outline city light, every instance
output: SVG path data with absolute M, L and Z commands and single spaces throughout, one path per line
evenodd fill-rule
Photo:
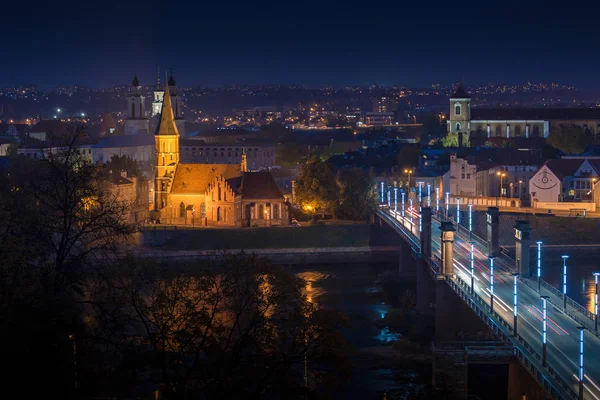
M 423 182 L 418 182 L 418 195 L 419 205 L 423 204 L 422 203 L 422 186 Z
M 387 200 L 388 210 L 391 206 L 391 190 L 389 186 L 388 185 L 387 196 Z
M 598 333 L 598 278 L 600 274 L 599 272 L 595 272 L 593 273 L 594 277 L 595 287 L 594 308 L 595 332 Z
M 456 199 L 457 211 L 457 218 L 456 216 L 457 224 L 457 229 L 458 231 L 458 226 L 460 223 L 460 199 L 458 198 Z
M 490 308 L 493 314 L 494 300 L 494 256 L 489 256 L 490 262 Z
M 563 261 L 563 306 L 566 311 L 567 299 L 567 268 L 566 261 L 569 257 L 568 255 L 562 255 Z
M 384 182 L 381 182 L 381 204 L 385 203 L 384 202 Z
M 471 247 L 470 261 L 471 283 L 471 292 L 474 293 L 474 280 L 475 276 L 474 265 L 474 245 L 475 243 L 471 241 L 470 243 Z
M 578 375 L 579 381 L 579 399 L 583 399 L 584 386 L 583 385 L 585 376 L 584 371 L 584 333 L 585 327 L 580 326 L 578 327 L 579 331 L 579 377 Z
M 405 194 L 403 191 L 401 194 L 401 205 L 402 217 L 406 216 L 405 215 Z
M 472 236 L 472 209 L 473 205 L 471 204 L 468 205 L 469 211 L 469 231 L 470 239 Z
M 450 193 L 448 192 L 446 192 L 445 202 L 446 204 L 446 221 L 449 217 L 449 197 Z
M 538 287 L 538 291 L 541 291 L 541 249 L 542 241 L 537 241 L 537 269 Z
M 542 365 L 546 367 L 547 349 L 547 302 L 548 296 L 541 296 L 542 302 Z
M 396 187 L 394 187 L 394 211 L 396 214 L 397 210 L 397 200 L 398 188 Z
M 436 212 L 438 215 L 439 217 L 439 188 L 437 188 L 435 189 L 436 193 Z
M 518 298 L 517 285 L 519 273 L 513 273 L 513 314 L 514 318 L 513 325 L 513 332 L 514 336 L 517 336 L 517 310 Z
M 431 186 L 428 182 L 427 187 L 427 204 L 429 208 L 431 205 L 430 197 L 431 195 Z

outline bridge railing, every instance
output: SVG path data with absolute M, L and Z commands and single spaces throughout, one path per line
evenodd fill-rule
M 457 276 L 454 280 L 446 276 L 446 280 L 450 286 L 500 338 L 514 345 L 515 355 L 521 362 L 524 367 L 528 369 L 531 374 L 548 392 L 553 398 L 562 399 L 577 399 L 578 395 L 573 390 L 572 386 L 559 376 L 549 365 L 540 367 L 542 359 L 539 353 L 528 344 L 521 335 L 514 336 L 512 326 L 503 319 L 496 313 L 491 310 L 489 304 L 482 299 L 478 295 L 473 296 L 470 292 L 470 285 Z M 548 380 L 548 375 L 552 378 Z

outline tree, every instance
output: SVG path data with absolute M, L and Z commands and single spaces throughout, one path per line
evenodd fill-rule
M 458 133 L 454 132 L 449 132 L 446 136 L 442 138 L 442 143 L 443 147 L 458 147 L 459 143 L 458 142 Z M 462 137 L 463 141 L 462 140 L 463 147 L 469 147 L 470 145 L 470 134 L 466 132 L 462 133 Z
M 0 173 L 0 279 L 0 343 L 3 361 L 11 366 L 4 376 L 19 388 L 21 397 L 34 397 L 35 391 L 70 393 L 74 386 L 73 353 L 73 338 L 83 338 L 79 304 L 86 282 L 93 268 L 99 268 L 98 258 L 113 258 L 118 251 L 118 244 L 126 241 L 130 232 L 121 222 L 123 205 L 102 194 L 98 180 L 98 169 L 78 148 L 79 139 L 85 134 L 83 126 L 73 126 L 66 136 L 56 140 L 54 149 L 40 148 L 41 159 L 14 157 Z M 31 376 L 36 376 L 36 385 L 31 385 Z
M 437 116 L 429 116 L 422 119 L 423 126 L 423 133 L 424 137 L 435 138 L 441 138 L 444 133 L 445 123 L 443 126 L 440 122 L 440 118 Z
M 401 171 L 405 168 L 415 168 L 419 163 L 419 159 L 421 155 L 420 149 L 418 145 L 414 145 L 404 144 L 400 149 L 396 157 L 397 164 L 401 167 Z
M 591 139 L 586 135 L 584 128 L 576 126 L 571 126 L 553 125 L 548 139 L 547 143 L 566 154 L 580 154 L 584 152 L 587 145 L 591 143 Z
M 304 163 L 309 156 L 309 152 L 307 148 L 299 145 L 295 143 L 286 143 L 288 144 L 280 145 L 276 153 L 275 157 L 277 165 L 280 165 L 287 168 L 294 167 L 299 164 Z
M 364 219 L 375 213 L 377 206 L 377 196 L 376 183 L 368 172 L 360 169 L 345 170 L 341 172 L 338 182 L 341 188 L 340 201 L 338 212 L 338 217 L 354 220 L 359 220 Z
M 343 378 L 346 364 L 343 355 L 346 344 L 339 330 L 343 321 L 336 312 L 320 309 L 308 301 L 301 291 L 304 283 L 293 275 L 253 255 L 238 254 L 223 257 L 219 265 L 195 265 L 192 273 L 130 257 L 113 269 L 104 281 L 97 284 L 92 299 L 95 312 L 95 336 L 99 343 L 111 343 L 131 361 L 128 368 L 134 369 L 133 378 L 145 371 L 155 378 L 151 383 L 160 387 L 161 397 L 170 399 L 205 398 L 209 399 L 258 398 L 281 398 L 302 399 L 319 389 L 329 380 Z
M 110 171 L 115 174 L 119 174 L 123 171 L 126 172 L 128 177 L 132 177 L 143 178 L 144 176 L 140 168 L 138 161 L 133 159 L 127 155 L 113 155 L 109 161 L 105 165 L 104 172 L 108 173 Z
M 296 203 L 301 204 L 305 210 L 315 212 L 320 212 L 324 214 L 326 209 L 333 210 L 338 201 L 339 193 L 334 169 L 332 165 L 325 162 L 318 161 L 316 158 L 311 158 L 302 168 L 295 185 L 295 199 Z

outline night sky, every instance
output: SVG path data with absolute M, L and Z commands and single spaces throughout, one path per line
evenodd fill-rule
M 159 3 L 122 4 L 108 0 L 102 2 L 50 3 L 37 5 L 24 1 L 3 6 L 2 39 L 3 60 L 0 64 L 0 86 L 34 83 L 43 87 L 76 84 L 98 87 L 129 83 L 135 71 L 143 84 L 155 83 L 157 66 L 173 69 L 179 84 L 186 86 L 199 85 L 260 84 L 352 85 L 365 84 L 428 86 L 434 83 L 448 84 L 461 80 L 467 85 L 491 82 L 557 81 L 561 83 L 600 87 L 598 80 L 600 25 L 598 21 L 599 7 L 590 2 L 544 2 L 524 0 L 520 2 L 414 1 L 374 1 L 329 3 L 324 1 L 234 2 L 223 1 L 213 2 L 200 1 L 179 6 L 172 0 Z

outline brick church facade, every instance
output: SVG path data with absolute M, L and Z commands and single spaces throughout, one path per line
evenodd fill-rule
M 162 223 L 201 226 L 225 227 L 282 226 L 290 224 L 290 206 L 270 172 L 248 172 L 245 152 L 240 164 L 204 164 L 180 162 L 179 134 L 170 100 L 169 86 L 165 84 L 165 93 L 159 122 L 155 135 L 156 156 L 155 195 L 155 206 L 154 217 Z

